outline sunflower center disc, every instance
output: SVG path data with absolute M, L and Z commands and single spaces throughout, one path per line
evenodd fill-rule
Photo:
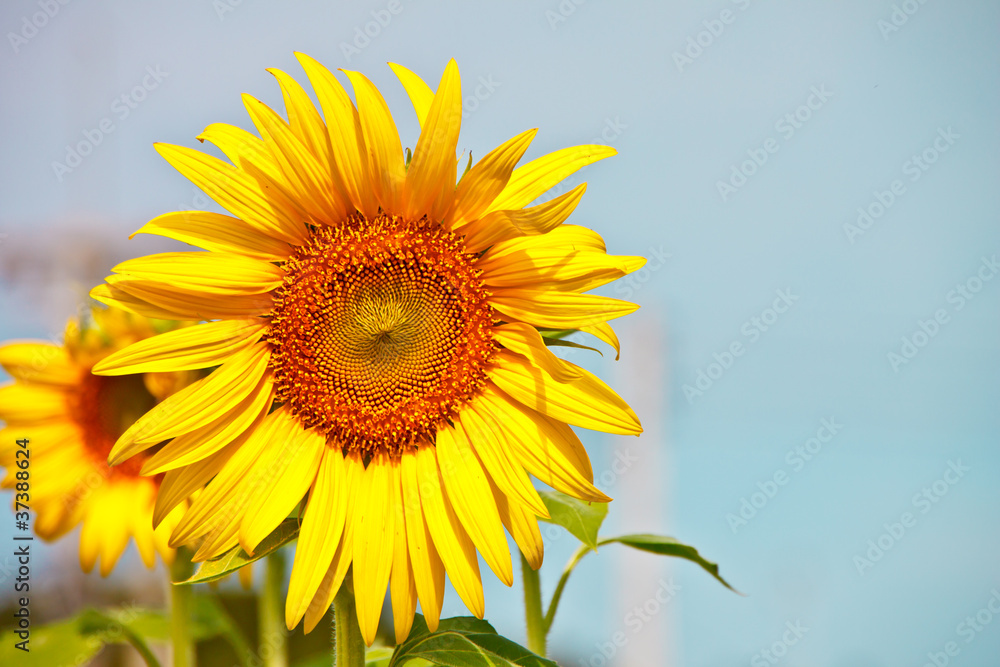
M 148 457 L 143 454 L 136 455 L 116 467 L 107 468 L 107 458 L 118 438 L 139 418 L 156 405 L 156 399 L 146 388 L 143 375 L 103 376 L 92 375 L 88 372 L 83 377 L 77 389 L 70 395 L 69 408 L 71 417 L 80 429 L 83 442 L 95 461 L 112 475 L 138 477 L 143 463 Z
M 496 351 L 489 328 L 496 322 L 477 271 L 456 236 L 422 221 L 407 224 L 396 218 L 380 217 L 371 222 L 355 217 L 339 228 L 318 227 L 308 242 L 294 251 L 286 265 L 286 282 L 277 292 L 268 339 L 273 349 L 272 360 L 279 400 L 286 402 L 306 427 L 317 427 L 346 450 L 396 453 L 425 435 L 432 435 L 438 423 L 454 416 L 459 405 L 473 396 L 485 380 L 486 365 Z

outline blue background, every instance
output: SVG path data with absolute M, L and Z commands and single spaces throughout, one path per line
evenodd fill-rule
M 997 122 L 1000 6 L 994 2 L 632 2 L 265 2 L 70 2 L 34 32 L 23 27 L 40 6 L 19 0 L 0 7 L 0 138 L 0 314 L 0 338 L 56 336 L 84 293 L 119 259 L 168 247 L 154 240 L 126 241 L 126 235 L 160 212 L 204 206 L 194 189 L 152 150 L 154 140 L 197 146 L 194 137 L 212 121 L 251 127 L 239 97 L 244 91 L 282 109 L 279 89 L 264 67 L 279 67 L 306 81 L 291 52 L 305 51 L 332 68 L 360 69 L 381 87 L 407 146 L 414 146 L 418 127 L 404 92 L 384 62 L 401 62 L 435 85 L 448 58 L 456 57 L 463 74 L 466 113 L 460 147 L 477 157 L 529 126 L 541 128 L 528 159 L 567 145 L 600 141 L 620 152 L 569 180 L 591 184 L 572 221 L 601 231 L 611 252 L 652 257 L 636 281 L 605 290 L 643 305 L 621 324 L 622 361 L 580 356 L 637 405 L 648 432 L 638 439 L 586 435 L 600 485 L 615 497 L 606 529 L 666 532 L 698 547 L 746 597 L 728 592 L 695 566 L 609 548 L 587 558 L 573 577 L 551 637 L 552 651 L 568 665 L 618 664 L 771 665 L 759 652 L 785 640 L 786 622 L 809 630 L 779 658 L 782 665 L 838 666 L 921 665 L 952 640 L 961 650 L 953 665 L 1000 665 L 1000 618 L 969 637 L 957 627 L 1000 590 L 998 473 L 1000 280 L 990 280 L 959 310 L 953 292 L 1000 252 L 1000 127 Z M 519 589 L 507 590 L 484 570 L 488 617 L 500 631 L 523 640 Z M 69 173 L 57 174 L 53 165 L 107 117 L 115 128 Z M 815 436 L 824 417 L 844 426 L 801 470 L 785 455 Z M 905 511 L 915 519 L 877 562 L 860 574 L 857 561 Z M 863 234 L 845 229 L 897 179 L 905 190 Z M 574 541 L 554 531 L 542 574 L 549 594 Z M 906 364 L 889 360 L 941 308 L 948 318 Z M 723 198 L 717 186 L 769 141 L 773 150 L 736 191 Z M 916 505 L 915 497 L 958 461 L 969 470 L 932 505 Z M 629 610 L 650 600 L 670 577 L 677 594 L 637 629 Z M 957 137 L 915 181 L 911 161 L 949 129 Z M 743 526 L 731 522 L 760 484 L 775 492 Z M 778 289 L 798 297 L 775 321 L 768 312 Z M 49 566 L 75 558 L 75 544 L 46 550 Z M 745 351 L 726 368 L 710 365 L 737 340 Z M 136 95 L 149 67 L 167 75 Z M 797 111 L 803 120 L 790 136 L 780 119 Z M 716 376 L 701 395 L 692 394 L 700 372 Z M 121 95 L 143 97 L 124 117 Z M 753 316 L 773 322 L 750 337 Z M 452 592 L 444 613 L 465 611 Z M 805 107 L 815 86 L 830 96 Z M 772 489 L 766 482 L 783 471 L 788 483 Z M 614 469 L 616 452 L 636 461 Z M 133 550 L 123 571 L 139 572 Z

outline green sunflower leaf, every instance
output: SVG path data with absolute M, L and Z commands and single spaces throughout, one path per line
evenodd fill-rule
M 167 614 L 159 610 L 134 607 L 103 609 L 84 609 L 73 617 L 47 625 L 31 627 L 28 648 L 34 664 L 45 665 L 89 664 L 90 659 L 101 651 L 106 644 L 131 644 L 149 666 L 159 664 L 149 647 L 149 642 L 167 642 L 170 638 L 170 622 Z M 242 637 L 237 642 L 231 633 L 238 633 L 227 616 L 220 616 L 217 602 L 207 596 L 197 596 L 195 600 L 194 613 L 191 623 L 192 636 L 196 641 L 222 635 L 238 650 L 241 646 L 250 651 Z M 0 633 L 0 665 L 22 664 L 28 654 L 16 648 L 16 643 L 23 641 L 13 630 Z
M 560 338 L 547 337 L 543 336 L 542 339 L 546 346 L 568 347 L 569 348 L 583 349 L 595 352 L 602 356 L 604 355 L 601 351 L 593 347 L 584 345 Z
M 582 501 L 557 491 L 540 492 L 540 495 L 550 514 L 548 519 L 540 519 L 563 527 L 591 549 L 596 550 L 598 543 L 598 532 L 608 512 L 608 503 L 603 503 Z
M 488 622 L 470 617 L 460 617 L 442 620 L 436 632 L 430 633 L 421 615 L 417 614 L 409 636 L 395 651 L 387 667 L 421 667 L 425 665 L 437 665 L 447 667 L 557 667 L 556 663 L 536 655 L 527 649 L 504 637 L 500 636 Z
M 169 635 L 169 621 L 161 611 L 133 607 L 124 609 L 85 609 L 75 616 L 52 624 L 31 628 L 29 642 L 25 645 L 29 650 L 28 654 L 16 647 L 17 643 L 24 640 L 13 630 L 0 634 L 0 664 L 7 665 L 21 664 L 29 654 L 34 665 L 86 664 L 108 644 L 129 643 L 140 653 L 147 665 L 160 665 L 147 645 L 148 640 L 165 640 Z
M 699 565 L 727 588 L 736 593 L 741 594 L 720 576 L 718 564 L 708 561 L 700 555 L 696 548 L 682 543 L 671 537 L 649 534 L 631 534 L 621 536 L 601 539 L 599 545 L 618 543 L 640 550 L 661 555 L 677 557 L 691 561 Z
M 299 523 L 297 519 L 285 519 L 275 530 L 262 541 L 253 555 L 247 554 L 241 547 L 237 546 L 215 559 L 204 562 L 194 574 L 186 580 L 173 583 L 179 585 L 208 582 L 220 579 L 250 563 L 260 559 L 273 552 L 297 538 L 299 530 Z
M 543 329 L 539 329 L 539 333 L 546 341 L 562 339 L 578 331 L 577 329 L 564 329 L 560 330 L 556 329 Z

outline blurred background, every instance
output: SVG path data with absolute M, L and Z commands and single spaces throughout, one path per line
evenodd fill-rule
M 403 63 L 435 86 L 448 59 L 455 56 L 462 71 L 465 116 L 459 149 L 479 157 L 521 130 L 541 128 L 526 160 L 567 145 L 604 142 L 620 152 L 568 179 L 591 184 L 571 221 L 600 231 L 612 252 L 648 256 L 647 268 L 605 291 L 643 306 L 620 324 L 622 359 L 578 351 L 571 357 L 600 373 L 636 408 L 647 430 L 639 439 L 584 433 L 598 485 L 614 498 L 604 532 L 663 532 L 697 547 L 745 597 L 727 591 L 694 565 L 610 546 L 584 560 L 570 583 L 550 638 L 551 655 L 567 666 L 638 665 L 867 667 L 928 664 L 953 641 L 952 664 L 998 665 L 1000 624 L 989 604 L 1000 597 L 1000 408 L 1000 231 L 999 4 L 981 1 L 855 0 L 833 3 L 727 0 L 694 3 L 557 0 L 506 3 L 375 0 L 354 3 L 227 0 L 84 2 L 9 0 L 0 5 L 0 139 L 0 338 L 56 338 L 89 290 L 121 259 L 172 248 L 165 241 L 127 236 L 160 212 L 215 207 L 154 152 L 156 140 L 197 147 L 194 137 L 212 121 L 252 128 L 239 97 L 245 91 L 282 110 L 279 88 L 264 68 L 280 67 L 306 82 L 292 51 L 305 51 L 331 68 L 360 69 L 380 86 L 407 146 L 414 146 L 419 128 L 406 95 L 385 62 Z M 132 548 L 108 581 L 77 571 L 77 535 L 36 549 L 37 622 L 110 600 L 161 604 L 164 572 L 147 572 Z M 506 588 L 484 569 L 488 618 L 501 633 L 524 642 L 521 590 Z M 560 529 L 548 528 L 542 592 L 547 598 L 576 542 Z M 0 606 L 12 606 L 11 561 L 2 558 Z M 0 521 L 0 554 L 9 550 L 13 521 Z M 451 591 L 443 615 L 468 613 Z M 238 602 L 239 586 L 223 584 L 221 591 Z M 129 658 L 121 648 L 104 663 Z

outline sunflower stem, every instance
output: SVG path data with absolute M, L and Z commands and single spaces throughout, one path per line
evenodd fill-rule
M 333 602 L 334 617 L 333 621 L 334 667 L 365 667 L 365 644 L 361 634 L 353 591 L 352 577 L 349 573 L 341 586 Z
M 576 551 L 566 565 L 551 599 L 549 605 L 548 609 L 544 617 L 543 624 L 544 631 L 547 635 L 551 628 L 556 612 L 569 577 L 575 567 L 584 556 L 592 550 L 588 545 L 581 545 Z
M 287 646 L 287 632 L 284 621 L 281 589 L 285 574 L 285 556 L 283 550 L 279 549 L 266 556 L 266 569 L 262 595 L 258 605 L 258 625 L 260 640 L 260 652 L 265 667 L 288 667 Z
M 539 573 L 533 569 L 522 554 L 521 561 L 525 606 L 525 613 L 527 632 L 527 641 L 529 650 L 542 657 L 546 656 L 546 633 L 543 616 Z
M 173 651 L 173 667 L 193 667 L 195 663 L 195 648 L 191 633 L 191 620 L 193 609 L 193 587 L 189 584 L 172 583 L 186 580 L 192 573 L 194 569 L 190 559 L 191 554 L 185 549 L 177 549 L 170 573 L 172 582 L 169 587 L 170 607 L 170 633 Z

